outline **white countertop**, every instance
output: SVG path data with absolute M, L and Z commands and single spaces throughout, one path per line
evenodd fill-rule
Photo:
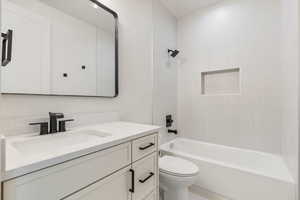
M 61 163 L 75 158 L 95 152 L 141 137 L 158 132 L 160 127 L 156 126 L 124 122 L 113 122 L 77 128 L 70 130 L 75 131 L 94 130 L 111 135 L 107 137 L 94 137 L 94 139 L 81 142 L 75 145 L 67 145 L 59 148 L 54 151 L 50 152 L 40 150 L 33 154 L 28 154 L 18 151 L 12 144 L 15 142 L 25 140 L 29 140 L 33 138 L 39 138 L 43 137 L 47 140 L 51 140 L 51 137 L 60 136 L 57 134 L 73 134 L 71 133 L 59 133 L 52 135 L 41 136 L 29 135 L 10 137 L 6 138 L 5 153 L 4 161 L 5 163 L 3 175 L 3 181 L 18 177 L 29 173 Z

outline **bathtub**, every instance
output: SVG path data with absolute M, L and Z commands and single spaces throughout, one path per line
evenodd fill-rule
M 281 156 L 272 154 L 249 150 L 213 144 L 182 138 L 178 138 L 170 142 L 160 146 L 161 155 L 173 155 L 192 161 L 199 167 L 200 171 L 197 181 L 193 187 L 198 187 L 199 191 L 204 190 L 227 198 L 233 200 L 295 200 L 295 184 L 285 163 Z

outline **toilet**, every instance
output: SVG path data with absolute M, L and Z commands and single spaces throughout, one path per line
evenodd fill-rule
M 199 168 L 193 163 L 187 160 L 180 158 L 172 156 L 165 156 L 159 159 L 160 182 L 160 187 L 162 194 L 163 200 L 189 200 L 189 194 L 188 187 L 192 185 L 195 181 L 199 172 Z

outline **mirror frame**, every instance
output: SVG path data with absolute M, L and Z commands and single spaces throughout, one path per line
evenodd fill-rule
M 105 96 L 95 96 L 97 97 L 112 98 L 116 98 L 119 94 L 119 40 L 118 33 L 119 35 L 118 26 L 118 14 L 113 10 L 101 3 L 97 0 L 89 0 L 93 3 L 97 5 L 101 8 L 113 15 L 113 16 L 115 19 L 115 95 L 111 97 Z M 88 97 L 90 96 L 85 96 Z
M 84 95 L 64 95 L 50 94 L 52 93 L 46 94 L 39 94 L 21 93 L 4 93 L 0 92 L 1 95 L 27 95 L 46 96 L 52 96 L 71 97 L 88 97 L 107 98 L 114 98 L 118 97 L 119 93 L 119 38 L 118 33 L 119 35 L 118 24 L 118 14 L 113 10 L 101 3 L 97 0 L 88 0 L 91 2 L 95 4 L 104 10 L 112 14 L 115 20 L 115 26 L 114 24 L 115 30 L 115 92 L 114 96 L 96 96 L 90 95 L 92 96 Z M 1 43 L 0 45 L 1 47 Z

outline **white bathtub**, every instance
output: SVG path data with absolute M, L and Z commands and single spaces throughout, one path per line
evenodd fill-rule
M 196 184 L 200 188 L 213 192 L 234 200 L 295 200 L 295 184 L 281 156 L 255 151 L 219 145 L 213 144 L 183 138 L 179 138 L 161 146 L 160 150 L 162 154 L 175 155 L 192 161 L 199 166 L 200 172 Z

